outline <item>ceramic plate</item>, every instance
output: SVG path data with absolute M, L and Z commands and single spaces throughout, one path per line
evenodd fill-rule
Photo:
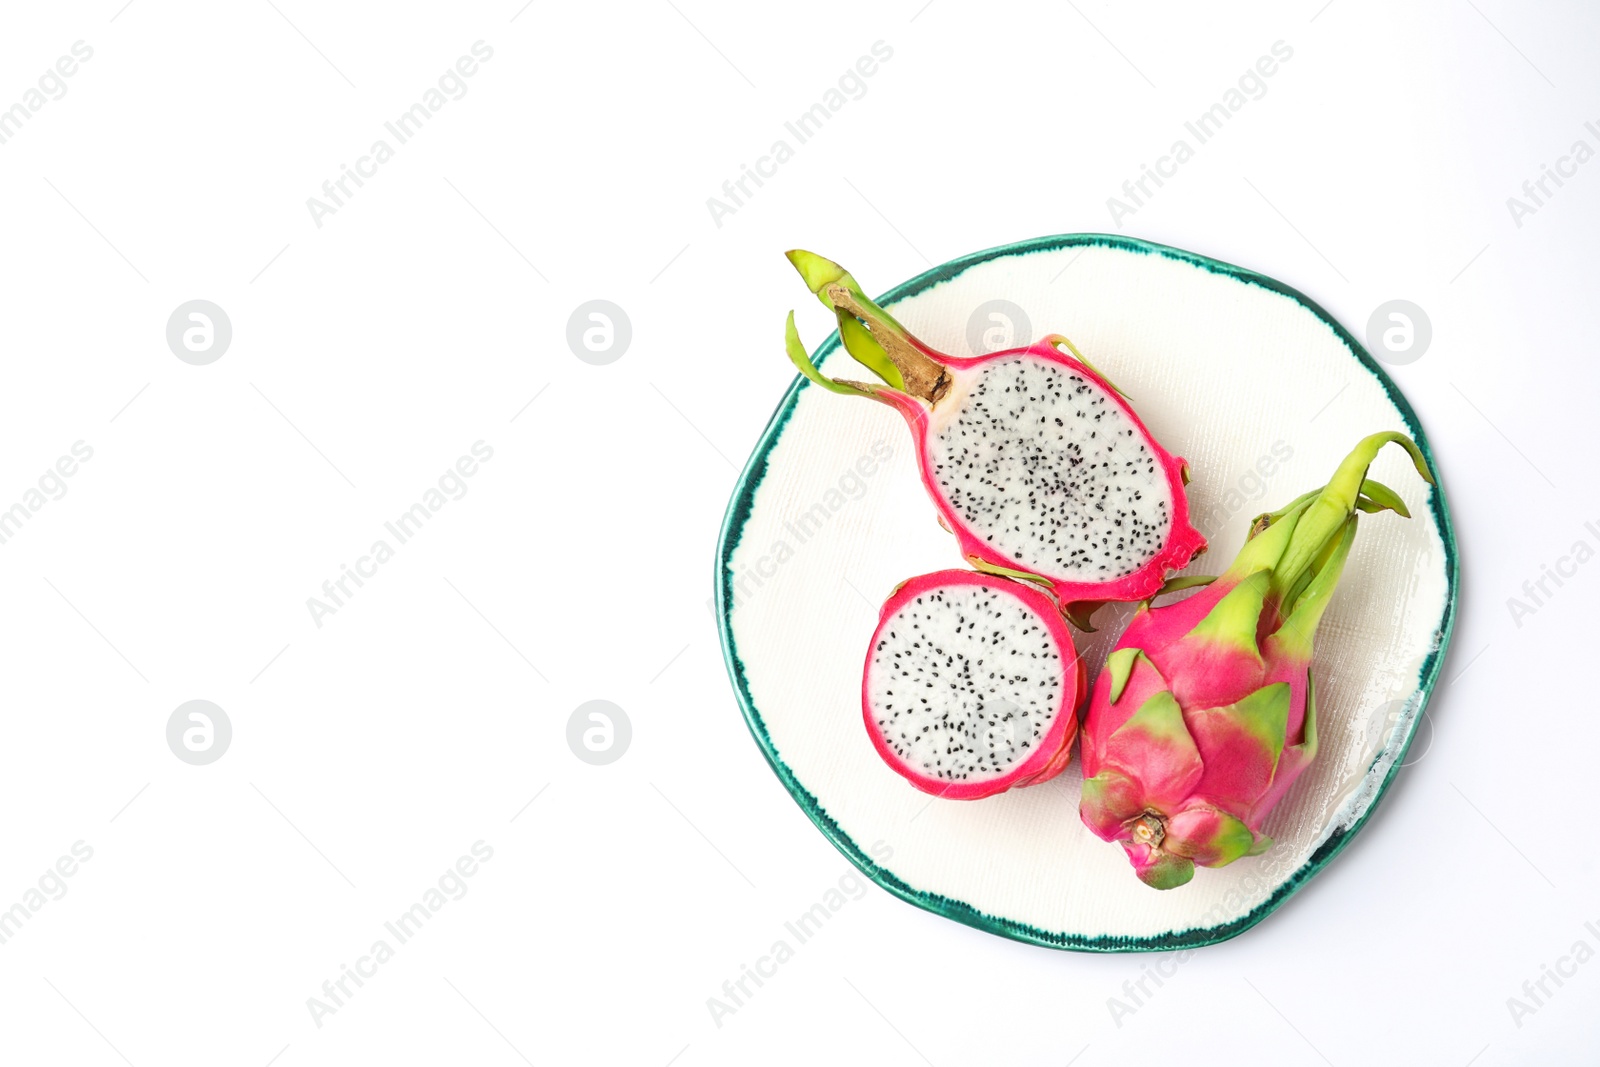
M 1341 586 L 1316 638 L 1320 755 L 1262 827 L 1277 842 L 1268 853 L 1215 870 L 1201 869 L 1187 886 L 1161 893 L 1137 882 L 1120 847 L 1096 839 L 1078 820 L 1079 761 L 1052 782 L 973 802 L 936 799 L 917 791 L 881 763 L 860 721 L 859 677 L 879 606 L 898 581 L 962 563 L 954 539 L 940 528 L 918 478 L 912 441 L 900 417 L 884 405 L 829 393 L 797 377 L 740 477 L 721 532 L 716 588 L 721 637 L 731 678 L 755 741 L 800 807 L 843 853 L 877 883 L 915 905 L 996 934 L 1052 947 L 1095 951 L 1160 950 L 1223 941 L 1261 921 L 1329 862 L 1369 818 L 1404 758 L 1442 664 L 1455 610 L 1456 554 L 1444 498 L 1419 480 L 1400 448 L 1384 449 L 1371 473 L 1404 495 L 1415 517 L 1365 517 Z M 1102 234 L 1043 238 L 969 256 L 915 277 L 879 300 L 935 349 L 962 356 L 1027 344 L 1048 333 L 1061 332 L 1127 393 L 1155 436 L 1192 465 L 1191 511 L 1212 547 L 1189 571 L 1216 574 L 1235 556 L 1251 518 L 1325 482 L 1356 440 L 1376 430 L 1404 430 L 1434 461 L 1417 417 L 1393 382 L 1345 329 L 1305 296 L 1264 276 L 1175 249 Z M 1087 664 L 1101 664 L 1131 608 L 1114 605 L 1095 617 L 1101 631 L 1081 641 Z M 820 336 L 829 316 L 794 280 L 801 335 Z M 825 373 L 861 376 L 834 335 L 814 353 Z

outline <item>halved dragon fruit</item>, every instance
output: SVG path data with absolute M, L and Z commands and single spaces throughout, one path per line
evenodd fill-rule
M 863 716 L 868 733 L 884 762 L 922 791 L 953 799 L 975 799 L 1054 778 L 1067 765 L 1077 728 L 1075 710 L 1085 693 L 1085 677 L 1068 629 L 1052 600 L 1034 588 L 1000 576 L 950 569 L 903 582 L 885 604 L 867 654 L 862 683 Z
M 886 384 L 838 380 L 823 375 L 811 362 L 789 314 L 785 341 L 790 358 L 807 378 L 830 391 L 868 397 L 893 406 L 911 426 L 924 485 L 968 561 L 982 571 L 1029 579 L 1047 587 L 1082 627 L 1098 603 L 1141 599 L 1158 591 L 1169 572 L 1187 565 L 1206 543 L 1189 521 L 1186 463 L 1162 449 L 1114 385 L 1096 371 L 1064 336 L 1051 335 L 1026 348 L 970 358 L 949 357 L 926 346 L 868 297 L 842 266 L 798 249 L 787 254 L 813 293 L 835 312 L 844 348 Z
M 1406 436 L 1388 431 L 1364 438 L 1343 461 L 1328 484 L 1275 512 L 1258 517 L 1231 568 L 1198 594 L 1165 607 L 1140 606 L 1096 682 L 1084 719 L 1082 820 L 1098 837 L 1122 844 L 1140 880 L 1160 890 L 1188 883 L 1197 865 L 1215 867 L 1267 850 L 1272 841 L 1259 831 L 1264 819 L 1317 754 L 1317 724 L 1311 663 L 1313 638 L 1348 559 L 1360 512 L 1392 511 L 1409 518 L 1405 503 L 1394 491 L 1365 475 L 1374 457 L 1387 442 L 1403 444 L 1424 480 L 1434 482 L 1421 452 Z

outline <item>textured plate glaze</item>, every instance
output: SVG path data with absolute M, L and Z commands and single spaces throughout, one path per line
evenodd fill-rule
M 1400 449 L 1385 449 L 1372 474 L 1401 492 L 1415 517 L 1365 516 L 1343 582 L 1317 637 L 1320 756 L 1263 826 L 1278 843 L 1267 853 L 1218 870 L 1201 869 L 1189 885 L 1161 893 L 1138 884 L 1119 847 L 1095 839 L 1078 820 L 1079 761 L 1051 783 L 973 802 L 934 799 L 913 789 L 879 761 L 860 722 L 859 674 L 879 605 L 897 581 L 961 563 L 954 539 L 940 529 L 918 478 L 909 435 L 900 417 L 881 404 L 830 394 L 798 377 L 775 412 L 730 501 L 718 549 L 716 596 L 725 659 L 746 720 L 762 752 L 802 809 L 848 858 L 881 886 L 922 908 L 1003 936 L 1053 947 L 1097 951 L 1160 950 L 1224 941 L 1260 921 L 1326 865 L 1364 824 L 1400 766 L 1443 662 L 1455 610 L 1456 551 L 1443 494 L 1420 483 Z M 1159 441 L 1192 464 L 1191 508 L 1212 549 L 1189 572 L 1216 573 L 1238 551 L 1250 518 L 1326 481 L 1347 450 L 1365 433 L 1394 428 L 1411 434 L 1439 471 L 1414 412 L 1393 382 L 1345 329 L 1301 293 L 1261 275 L 1182 251 L 1116 236 L 1066 234 L 971 255 L 913 278 L 879 300 L 914 332 L 939 350 L 965 356 L 1020 312 L 1028 322 L 1003 348 L 1062 332 L 1126 392 Z M 1097 669 L 1131 609 L 1113 606 L 1095 618 L 1102 631 L 1079 643 Z M 834 334 L 814 354 L 826 372 L 860 375 Z M 819 335 L 826 317 L 794 280 L 802 334 Z M 782 358 L 776 335 L 768 358 Z

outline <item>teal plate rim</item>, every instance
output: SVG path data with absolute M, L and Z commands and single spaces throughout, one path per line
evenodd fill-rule
M 737 482 L 720 530 L 715 565 L 715 607 L 724 660 L 748 728 L 769 765 L 802 810 L 846 858 L 883 889 L 925 910 L 1008 939 L 1057 949 L 1092 952 L 1151 952 L 1200 947 L 1228 940 L 1253 927 L 1278 908 L 1337 856 L 1370 820 L 1401 767 L 1441 674 L 1453 631 L 1459 586 L 1458 551 L 1438 464 L 1418 416 L 1396 384 L 1353 335 L 1318 304 L 1294 288 L 1257 272 L 1180 249 L 1122 235 L 1083 233 L 1040 237 L 969 254 L 915 276 L 876 299 L 886 306 L 921 293 L 991 259 L 1084 246 L 1100 246 L 1167 257 L 1283 295 L 1301 304 L 1333 330 L 1362 366 L 1380 382 L 1433 470 L 1436 482 L 1428 504 L 1444 544 L 1448 588 L 1443 615 L 1419 676 L 1417 710 L 1384 778 L 1363 814 L 1353 823 L 1333 834 L 1267 900 L 1245 915 L 1228 923 L 1145 938 L 1060 934 L 983 912 L 965 902 L 914 888 L 876 863 L 848 836 L 780 758 L 752 698 L 731 629 L 732 582 L 731 555 L 738 545 L 774 446 L 795 409 L 801 390 L 814 387 L 799 374 L 779 403 Z M 823 342 L 813 357 L 819 363 L 840 346 L 837 331 Z

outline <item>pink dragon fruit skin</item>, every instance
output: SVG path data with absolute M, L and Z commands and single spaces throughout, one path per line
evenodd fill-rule
M 861 691 L 864 725 L 883 762 L 921 791 L 951 800 L 972 800 L 1051 780 L 1068 766 L 1078 727 L 1076 712 L 1086 693 L 1087 670 L 1076 650 L 1067 624 L 1054 602 L 1032 585 L 974 571 L 944 570 L 901 582 L 884 605 L 866 655 Z M 1033 721 L 1042 725 L 1036 736 L 1015 746 L 1002 726 L 996 746 L 993 718 L 984 730 L 982 721 L 1009 708 L 1033 707 Z M 935 746 L 909 744 L 917 733 L 930 734 Z
M 1160 890 L 1190 881 L 1196 865 L 1218 867 L 1271 847 L 1259 826 L 1317 753 L 1312 639 L 1345 565 L 1355 535 L 1358 512 L 1392 511 L 1409 518 L 1404 502 L 1393 491 L 1364 475 L 1374 456 L 1388 442 L 1403 444 L 1424 480 L 1433 481 L 1421 453 L 1407 436 L 1390 432 L 1367 436 L 1343 461 L 1328 485 L 1254 521 L 1249 539 L 1227 572 L 1184 601 L 1158 608 L 1142 603 L 1095 684 L 1084 718 L 1082 820 L 1098 837 L 1122 844 L 1141 881 Z

